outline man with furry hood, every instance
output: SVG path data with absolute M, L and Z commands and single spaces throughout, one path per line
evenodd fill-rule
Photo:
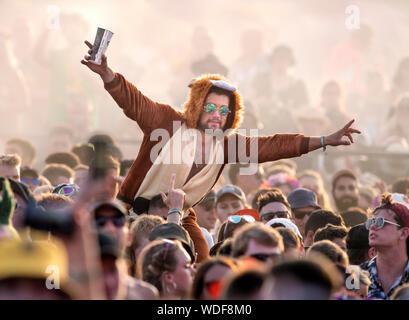
M 191 208 L 201 200 L 214 186 L 227 163 L 232 163 L 249 161 L 261 163 L 286 158 L 296 157 L 327 145 L 335 146 L 353 144 L 352 133 L 361 133 L 350 127 L 353 120 L 337 132 L 324 137 L 307 137 L 301 134 L 281 134 L 259 137 L 240 135 L 236 131 L 242 119 L 242 98 L 234 86 L 224 77 L 214 74 L 203 75 L 193 80 L 189 86 L 191 88 L 189 97 L 183 106 L 183 112 L 178 111 L 168 105 L 155 102 L 144 95 L 121 75 L 112 71 L 108 66 L 106 56 L 101 57 L 103 62 L 99 65 L 89 61 L 90 55 L 80 62 L 102 77 L 104 86 L 126 115 L 137 122 L 144 134 L 142 144 L 139 153 L 121 187 L 118 197 L 137 213 L 148 212 L 150 199 L 159 194 L 167 192 L 172 175 L 176 174 L 174 188 L 183 190 L 186 195 L 183 210 Z M 221 139 L 209 133 L 214 130 L 225 133 Z M 92 44 L 84 41 L 89 48 L 91 53 Z M 350 141 L 342 140 L 343 136 L 348 137 Z M 246 158 L 242 155 L 250 154 L 250 158 Z

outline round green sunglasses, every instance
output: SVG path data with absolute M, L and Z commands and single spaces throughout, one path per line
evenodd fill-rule
M 205 106 L 205 111 L 210 114 L 212 114 L 216 112 L 217 108 L 215 104 L 211 103 L 210 103 L 206 105 Z M 219 108 L 219 114 L 222 116 L 227 116 L 230 112 L 229 107 L 225 106 L 223 106 Z

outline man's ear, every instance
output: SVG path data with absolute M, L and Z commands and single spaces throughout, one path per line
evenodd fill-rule
M 314 239 L 314 232 L 311 230 L 310 229 L 307 233 L 306 239 L 308 242 L 308 243 L 312 244 Z
M 406 239 L 408 238 L 409 234 L 409 228 L 407 227 L 403 227 L 405 228 L 399 229 L 401 230 L 401 234 L 400 239 L 404 240 L 403 239 L 407 240 Z
M 367 256 L 368 255 L 369 260 L 373 259 L 376 255 L 376 249 L 372 247 L 368 250 Z

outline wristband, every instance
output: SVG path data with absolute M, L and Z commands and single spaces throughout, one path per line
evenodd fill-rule
M 177 209 L 172 209 L 168 211 L 168 215 L 175 213 L 178 213 L 181 217 L 182 215 L 182 214 L 181 210 Z
M 320 141 L 321 141 L 321 145 L 323 149 L 324 153 L 326 150 L 326 146 L 324 142 L 324 136 L 321 136 Z

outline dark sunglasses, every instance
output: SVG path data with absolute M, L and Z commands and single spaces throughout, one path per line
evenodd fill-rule
M 370 229 L 373 224 L 375 224 L 376 229 L 380 229 L 385 225 L 383 224 L 387 223 L 400 227 L 402 226 L 394 222 L 387 220 L 382 217 L 378 217 L 376 218 L 371 218 L 366 221 L 365 226 L 367 230 L 371 230 Z
M 40 181 L 37 179 L 33 178 L 33 179 L 22 178 L 20 179 L 21 181 L 22 182 L 26 184 L 30 184 L 30 183 L 37 186 L 40 185 Z
M 250 256 L 262 262 L 266 262 L 270 259 L 276 261 L 281 261 L 282 259 L 282 255 L 277 253 L 268 254 L 262 253 L 251 254 Z
M 261 220 L 266 221 L 268 221 L 274 218 L 288 218 L 289 216 L 289 212 L 287 211 L 278 211 L 276 212 L 271 212 L 265 213 L 261 215 L 260 216 Z
M 122 227 L 125 225 L 126 221 L 126 217 L 122 216 L 116 216 L 114 217 L 96 217 L 95 220 L 97 227 L 104 227 L 108 220 L 111 220 L 115 227 Z
M 216 112 L 217 108 L 215 104 L 211 103 L 210 103 L 206 105 L 205 104 L 204 109 L 207 113 L 212 114 Z M 227 106 L 221 106 L 219 109 L 219 114 L 222 116 L 227 116 L 230 112 L 229 107 Z
M 309 215 L 307 216 L 311 215 L 312 211 L 310 212 L 301 212 L 296 210 L 292 210 L 292 213 L 296 219 L 302 219 L 306 216 L 304 215 Z

